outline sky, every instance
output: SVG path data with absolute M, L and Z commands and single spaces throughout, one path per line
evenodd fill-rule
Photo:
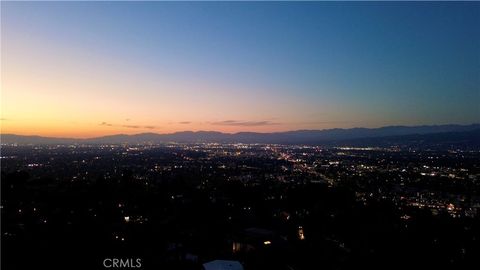
M 66 137 L 90 137 L 121 133 L 132 134 L 147 132 L 168 133 L 186 130 L 213 130 L 232 133 L 242 131 L 270 132 L 292 130 L 387 126 L 392 125 L 468 124 L 480 122 L 480 2 L 410 2 L 403 3 L 381 2 L 356 3 L 346 2 L 70 2 L 7 2 L 1 1 L 1 133 Z

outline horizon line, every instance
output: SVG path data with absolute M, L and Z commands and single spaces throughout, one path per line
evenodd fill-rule
M 176 134 L 189 132 L 190 133 L 198 133 L 205 132 L 218 133 L 228 135 L 234 135 L 243 133 L 266 134 L 274 134 L 291 132 L 310 131 L 317 131 L 340 130 L 365 129 L 377 129 L 393 127 L 424 127 L 447 126 L 471 126 L 480 125 L 480 122 L 474 122 L 476 123 L 464 124 L 432 124 L 410 125 L 389 125 L 377 127 L 363 127 L 341 128 L 335 128 L 313 129 L 303 129 L 268 132 L 241 131 L 237 132 L 226 132 L 211 130 L 196 130 L 198 131 L 187 130 L 177 131 L 168 133 L 146 132 L 134 133 L 130 134 L 122 133 L 115 133 L 107 135 L 88 137 L 67 137 L 45 136 L 34 134 L 5 133 L 0 131 L 0 136 L 9 135 L 29 137 L 36 137 L 60 139 L 73 139 L 84 140 L 101 138 L 113 136 L 135 136 L 144 134 L 167 135 L 172 135 Z

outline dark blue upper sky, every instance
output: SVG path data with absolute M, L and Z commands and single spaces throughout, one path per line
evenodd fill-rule
M 177 106 L 178 113 L 173 107 L 163 113 L 170 114 L 173 121 L 208 123 L 226 120 L 251 121 L 266 121 L 274 129 L 282 129 L 363 126 L 375 126 L 393 124 L 431 124 L 480 122 L 480 3 L 411 2 L 405 3 L 378 2 L 360 3 L 332 2 L 205 2 L 141 2 L 98 2 L 58 3 L 2 3 L 2 50 L 5 54 L 4 67 L 26 65 L 29 59 L 17 64 L 19 55 L 33 55 L 39 59 L 29 66 L 42 67 L 42 61 L 60 61 L 58 54 L 91 67 L 91 71 L 112 66 L 116 74 L 103 77 L 105 85 L 119 77 L 126 81 L 129 76 L 140 78 L 142 87 L 118 90 L 125 99 L 136 100 L 130 106 L 152 106 L 151 97 L 168 99 L 172 102 L 191 97 L 198 111 L 193 110 L 187 101 Z M 221 104 L 229 104 L 234 112 L 227 114 Z M 78 55 L 87 55 L 98 61 L 78 59 Z M 104 87 L 105 96 L 117 91 Z M 226 115 L 224 119 L 217 116 L 219 110 Z M 55 70 L 54 65 L 45 65 L 47 69 Z M 149 97 L 143 104 L 140 96 Z M 159 101 L 159 106 L 170 106 Z M 167 90 L 158 85 L 168 85 Z

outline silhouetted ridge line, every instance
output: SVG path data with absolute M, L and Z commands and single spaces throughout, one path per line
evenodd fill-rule
M 352 142 L 358 142 L 362 139 L 367 143 L 368 139 L 379 138 L 385 138 L 390 137 L 390 140 L 397 140 L 401 141 L 407 138 L 402 136 L 438 134 L 444 133 L 444 136 L 436 136 L 437 140 L 441 138 L 446 141 L 455 141 L 455 137 L 476 141 L 476 134 L 480 129 L 480 124 L 472 124 L 470 125 L 395 126 L 390 126 L 378 128 L 363 128 L 312 130 L 303 130 L 280 132 L 265 133 L 251 132 L 225 133 L 214 131 L 184 131 L 167 134 L 147 133 L 142 133 L 133 135 L 119 134 L 85 139 L 61 138 L 34 136 L 27 136 L 11 134 L 5 134 L 1 135 L 1 142 L 9 144 L 15 143 L 20 144 L 73 144 L 77 143 L 86 144 L 112 144 L 125 143 L 132 144 L 177 142 L 192 143 L 198 142 L 241 143 L 268 143 L 291 144 L 326 144 Z M 471 134 L 463 136 L 457 133 L 464 133 Z M 374 144 L 376 140 L 369 140 Z M 433 136 L 428 136 L 423 138 L 426 139 Z M 409 137 L 410 140 L 415 137 Z

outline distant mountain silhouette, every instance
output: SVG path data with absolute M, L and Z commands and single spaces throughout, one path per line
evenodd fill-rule
M 38 136 L 26 136 L 11 134 L 5 134 L 1 135 L 1 142 L 6 143 L 29 144 L 70 144 L 74 143 L 93 144 L 114 144 L 125 143 L 132 144 L 178 142 L 185 142 L 190 143 L 194 142 L 257 143 L 302 144 L 327 144 L 325 145 L 351 143 L 362 144 L 369 143 L 373 144 L 384 143 L 388 141 L 396 141 L 403 142 L 406 140 L 428 140 L 428 138 L 436 138 L 436 140 L 453 141 L 457 138 L 463 138 L 478 142 L 479 138 L 480 124 L 473 124 L 469 125 L 442 125 L 420 126 L 390 126 L 378 128 L 324 129 L 326 130 L 302 130 L 270 133 L 242 132 L 232 134 L 213 131 L 185 131 L 168 134 L 146 133 L 131 135 L 122 134 L 83 139 L 42 137 Z
M 329 142 L 328 145 L 335 146 L 352 146 L 363 147 L 367 146 L 386 147 L 394 145 L 405 147 L 437 149 L 473 149 L 477 150 L 480 149 L 480 129 L 477 129 L 469 131 L 449 132 L 434 133 L 394 136 L 376 137 L 334 141 Z

